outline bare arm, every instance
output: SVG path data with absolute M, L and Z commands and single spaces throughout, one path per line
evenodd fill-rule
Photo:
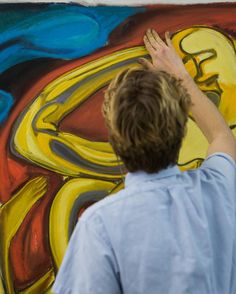
M 182 80 L 184 86 L 190 94 L 192 102 L 191 111 L 194 118 L 197 124 L 205 136 L 209 143 L 207 155 L 217 152 L 223 152 L 231 156 L 236 162 L 236 139 L 221 114 L 215 106 L 197 86 L 185 68 L 183 63 L 172 44 L 169 34 L 166 32 L 166 44 L 154 30 L 148 30 L 144 38 L 145 45 L 152 59 L 152 63 L 143 59 L 142 61 L 148 68 L 156 70 L 162 70 Z

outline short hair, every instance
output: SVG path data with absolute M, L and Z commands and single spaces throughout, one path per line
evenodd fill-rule
M 149 173 L 153 173 L 166 168 L 177 163 L 180 148 L 185 131 L 189 108 L 191 101 L 190 96 L 182 85 L 181 80 L 174 77 L 163 71 L 155 71 L 143 68 L 136 68 L 132 69 L 127 69 L 118 74 L 111 82 L 105 93 L 105 97 L 103 105 L 103 114 L 107 128 L 108 128 L 109 140 L 115 152 L 121 159 L 129 172 L 142 171 Z

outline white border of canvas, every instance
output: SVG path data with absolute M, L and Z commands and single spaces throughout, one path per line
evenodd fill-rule
M 111 6 L 138 6 L 152 4 L 195 4 L 216 3 L 220 3 L 231 2 L 236 3 L 236 0 L 230 0 L 226 1 L 218 0 L 199 0 L 201 1 L 193 0 L 140 0 L 55 0 L 57 1 L 49 0 L 0 0 L 0 3 L 53 3 L 76 3 L 81 4 L 87 6 L 108 5 Z

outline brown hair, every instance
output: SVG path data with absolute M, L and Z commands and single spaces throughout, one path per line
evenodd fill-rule
M 105 99 L 103 105 L 103 113 L 109 133 L 109 140 L 115 152 L 123 161 L 128 171 L 133 172 L 140 170 L 150 173 L 156 172 L 171 165 L 176 164 L 182 140 L 185 134 L 185 128 L 191 99 L 185 88 L 181 85 L 181 81 L 162 71 L 156 72 L 143 68 L 125 69 L 113 79 L 105 93 Z

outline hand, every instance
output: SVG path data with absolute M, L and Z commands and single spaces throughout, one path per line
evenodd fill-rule
M 165 35 L 166 43 L 162 40 L 155 30 L 151 29 L 148 29 L 146 35 L 145 33 L 144 40 L 145 46 L 152 59 L 152 62 L 148 61 L 147 59 L 141 58 L 139 62 L 146 67 L 153 70 L 164 71 L 170 74 L 175 76 L 177 78 L 183 78 L 189 75 L 181 59 L 177 53 L 171 41 L 169 32 L 166 32 Z

